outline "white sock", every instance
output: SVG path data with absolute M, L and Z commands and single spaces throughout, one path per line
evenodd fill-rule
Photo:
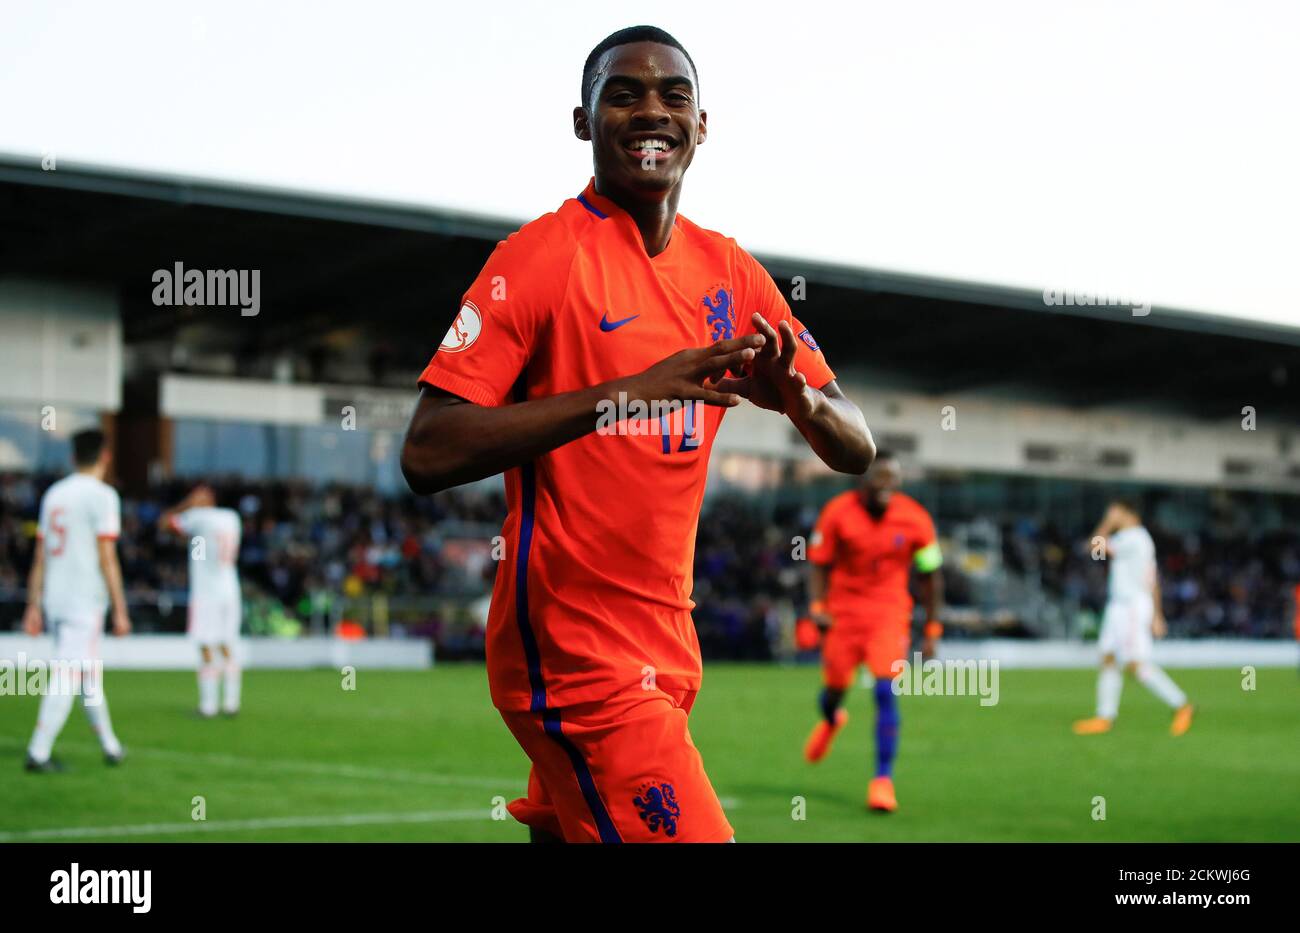
M 50 756 L 54 743 L 62 729 L 71 710 L 74 698 L 70 692 L 51 690 L 42 697 L 36 727 L 28 747 L 28 755 L 37 762 L 44 763 Z
M 242 671 L 235 659 L 231 657 L 226 660 L 223 673 L 224 697 L 223 710 L 228 713 L 239 712 L 241 696 L 241 683 Z
M 1149 662 L 1144 662 L 1138 666 L 1137 675 L 1139 681 L 1166 704 L 1176 709 L 1181 707 L 1187 703 L 1187 696 L 1161 668 Z
M 218 666 L 214 663 L 201 663 L 198 670 L 199 708 L 200 713 L 204 715 L 215 715 L 218 711 L 219 677 L 220 672 Z
M 96 733 L 104 753 L 111 755 L 121 754 L 122 749 L 121 745 L 113 730 L 107 702 L 101 688 L 91 702 L 86 701 L 91 698 L 83 696 L 83 707 L 93 729 Z
M 1123 674 L 1117 666 L 1111 665 L 1102 667 L 1099 673 L 1097 685 L 1097 717 L 1112 720 L 1117 716 L 1123 685 Z

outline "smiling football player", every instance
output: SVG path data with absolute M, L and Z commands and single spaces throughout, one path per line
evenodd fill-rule
M 502 241 L 466 293 L 454 322 L 420 379 L 421 393 L 402 451 L 402 467 L 411 489 L 423 495 L 506 471 L 508 515 L 503 531 L 508 551 L 495 579 L 486 644 L 492 700 L 532 763 L 527 795 L 508 807 L 538 841 L 728 841 L 735 836 L 688 732 L 687 717 L 701 684 L 701 655 L 690 611 L 694 544 L 713 440 L 725 411 L 743 400 L 786 416 L 829 467 L 861 475 L 874 459 L 874 444 L 860 410 L 841 393 L 814 337 L 798 322 L 768 273 L 732 239 L 699 227 L 677 213 L 684 176 L 707 133 L 697 70 L 682 45 L 661 29 L 642 25 L 614 33 L 595 47 L 585 63 L 572 132 L 591 144 L 595 174 L 582 192 Z M 620 400 L 674 406 L 634 432 L 597 432 L 598 411 Z

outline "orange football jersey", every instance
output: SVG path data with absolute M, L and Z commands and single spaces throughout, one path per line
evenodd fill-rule
M 907 624 L 913 603 L 908 589 L 909 573 L 916 552 L 936 542 L 936 531 L 930 515 L 918 502 L 903 493 L 895 492 L 879 521 L 869 514 L 857 489 L 836 496 L 825 505 L 809 542 L 808 557 L 813 563 L 831 566 L 826 604 L 836 627 L 870 626 L 882 622 Z
M 507 473 L 506 558 L 496 573 L 486 646 L 493 703 L 503 710 L 543 710 L 603 699 L 653 678 L 668 690 L 697 690 L 702 666 L 691 611 L 693 553 L 710 452 L 724 410 L 698 403 L 665 417 L 623 421 L 623 433 L 590 433 Z M 674 352 L 754 332 L 749 316 L 757 310 L 772 324 L 789 320 L 798 339 L 796 366 L 816 388 L 835 378 L 812 336 L 797 320 L 767 272 L 734 241 L 678 216 L 666 251 L 650 258 L 632 217 L 595 191 L 594 179 L 581 195 L 524 227 L 500 243 L 463 299 L 461 310 L 419 381 L 488 407 L 551 396 L 642 372 Z

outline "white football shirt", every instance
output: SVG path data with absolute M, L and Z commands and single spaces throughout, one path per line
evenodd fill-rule
M 1156 577 L 1155 546 L 1149 532 L 1139 525 L 1118 531 L 1109 537 L 1109 577 L 1108 581 L 1109 599 L 1117 601 L 1126 601 L 1145 596 L 1150 598 Z
M 242 523 L 237 511 L 225 508 L 200 507 L 188 509 L 173 517 L 174 527 L 188 538 L 190 597 L 191 602 L 204 604 L 224 600 L 240 600 L 240 590 L 237 569 L 237 560 L 241 539 Z
M 116 540 L 120 533 L 120 499 L 116 489 L 87 474 L 75 473 L 50 485 L 41 500 L 38 533 L 43 543 L 45 563 L 43 598 L 45 612 L 55 620 L 92 615 L 104 616 L 109 604 L 108 589 L 99 564 L 98 543 L 100 539 Z

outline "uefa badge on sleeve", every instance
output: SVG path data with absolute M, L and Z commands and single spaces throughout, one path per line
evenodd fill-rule
M 473 302 L 466 301 L 441 342 L 439 350 L 445 352 L 459 352 L 469 348 L 478 338 L 482 329 L 482 315 Z

